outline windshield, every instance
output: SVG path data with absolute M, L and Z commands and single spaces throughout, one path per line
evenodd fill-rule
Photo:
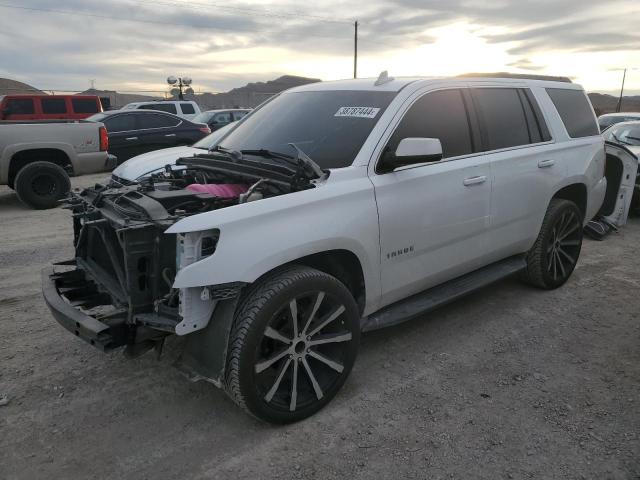
M 640 122 L 636 122 L 638 123 L 619 125 L 612 127 L 606 133 L 607 140 L 609 140 L 623 145 L 634 146 L 640 146 Z
M 296 151 L 287 144 L 294 143 L 301 149 L 323 169 L 345 167 L 351 165 L 362 145 L 378 120 L 397 92 L 359 91 L 306 91 L 281 94 L 254 112 L 236 129 L 221 141 L 221 147 L 236 151 L 265 149 L 294 156 Z
M 235 126 L 237 122 L 233 122 L 208 135 L 192 145 L 194 148 L 198 148 L 208 150 L 215 146 L 219 140 Z

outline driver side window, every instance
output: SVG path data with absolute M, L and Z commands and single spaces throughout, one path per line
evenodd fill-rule
M 394 152 L 402 138 L 421 137 L 439 139 L 442 145 L 443 153 L 443 158 L 453 157 L 473 153 L 473 143 L 467 111 L 462 93 L 459 89 L 431 92 L 421 97 L 409 108 L 389 141 L 385 150 Z

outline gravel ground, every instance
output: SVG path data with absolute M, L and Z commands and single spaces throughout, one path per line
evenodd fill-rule
M 53 320 L 40 295 L 39 270 L 53 260 L 72 257 L 70 219 L 67 210 L 34 211 L 24 208 L 9 189 L 0 186 L 0 479 L 82 479 L 345 478 L 500 479 L 505 478 L 640 479 L 640 254 L 640 221 L 636 219 L 604 242 L 586 241 L 578 268 L 566 286 L 550 293 L 532 289 L 513 280 L 506 280 L 418 320 L 364 336 L 358 361 L 345 387 L 328 407 L 308 420 L 282 428 L 263 424 L 242 413 L 215 386 L 188 382 L 164 360 L 158 361 L 151 354 L 129 361 L 117 352 L 105 355 L 73 337 Z M 89 185 L 105 175 L 73 179 L 75 185 Z

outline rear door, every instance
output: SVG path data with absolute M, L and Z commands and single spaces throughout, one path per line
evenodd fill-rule
M 139 150 L 139 144 L 137 132 L 137 125 L 135 113 L 131 113 L 108 115 L 102 121 L 107 129 L 109 140 L 109 152 L 118 158 L 118 164 L 136 155 Z
M 382 306 L 386 305 L 482 266 L 488 247 L 488 228 L 490 223 L 491 173 L 490 164 L 486 157 L 478 153 L 479 136 L 470 97 L 464 89 L 444 89 L 412 97 L 411 103 L 386 144 L 385 151 L 394 151 L 401 139 L 415 137 L 439 138 L 443 147 L 443 160 L 397 169 L 393 172 L 372 175 L 379 215 L 381 258 Z
M 138 128 L 137 135 L 139 143 L 138 154 L 169 147 L 177 145 L 181 139 L 176 127 L 183 123 L 181 119 L 175 116 L 149 112 L 140 112 L 136 114 Z
M 526 251 L 536 238 L 540 227 L 540 220 L 545 212 L 554 187 L 566 174 L 566 169 L 558 155 L 550 147 L 551 137 L 537 101 L 531 90 L 525 86 L 488 86 L 474 87 L 471 91 L 480 120 L 483 148 L 491 162 L 492 184 L 490 255 L 491 260 L 496 260 Z

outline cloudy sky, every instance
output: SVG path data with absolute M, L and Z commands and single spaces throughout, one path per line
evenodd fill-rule
M 254 81 L 265 81 L 283 74 L 310 76 L 328 80 L 353 76 L 353 20 L 359 20 L 359 76 L 375 76 L 385 69 L 395 76 L 442 76 L 468 72 L 507 71 L 570 76 L 590 91 L 619 93 L 623 67 L 629 67 L 625 93 L 640 95 L 640 1 L 550 0 L 379 0 L 303 2 L 292 0 L 259 0 L 245 1 L 195 0 L 0 0 L 0 76 L 23 81 L 42 89 L 84 90 L 93 78 L 98 89 L 166 91 L 164 80 L 167 75 L 192 76 L 196 91 L 224 91 Z

